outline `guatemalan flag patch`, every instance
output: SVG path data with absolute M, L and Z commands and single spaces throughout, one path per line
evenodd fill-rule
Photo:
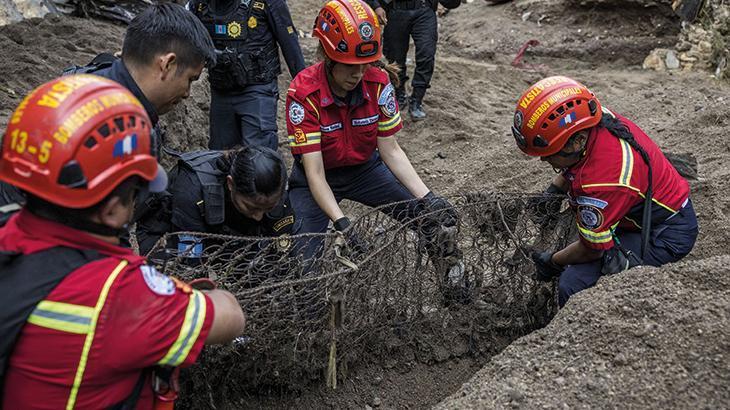
M 572 113 L 569 113 L 564 117 L 560 119 L 559 124 L 560 127 L 566 127 L 570 124 L 574 122 L 576 118 L 576 116 L 575 112 L 570 112 Z

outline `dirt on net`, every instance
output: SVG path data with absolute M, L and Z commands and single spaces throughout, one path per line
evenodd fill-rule
M 654 48 L 675 45 L 681 24 L 668 10 L 667 1 L 649 7 L 603 2 L 521 0 L 492 7 L 479 0 L 465 4 L 441 17 L 435 76 L 424 102 L 429 118 L 416 124 L 407 119 L 398 139 L 427 185 L 440 194 L 480 191 L 538 192 L 548 185 L 554 173 L 542 162 L 520 155 L 509 130 L 517 97 L 528 85 L 546 75 L 566 74 L 587 84 L 607 107 L 635 121 L 666 151 L 694 156 L 698 164 L 698 179 L 691 182 L 692 198 L 700 220 L 700 238 L 694 251 L 683 263 L 662 269 L 635 270 L 603 280 L 598 287 L 575 298 L 549 327 L 520 341 L 495 359 L 445 406 L 460 407 L 469 405 L 460 393 L 484 407 L 562 407 L 611 407 L 619 405 L 612 397 L 622 397 L 630 407 L 665 403 L 670 407 L 688 406 L 693 393 L 710 407 L 727 407 L 728 355 L 727 257 L 730 232 L 730 140 L 725 137 L 730 123 L 730 85 L 717 82 L 704 72 L 658 72 L 641 70 L 641 61 Z M 488 354 L 446 355 L 443 360 L 421 361 L 415 356 L 394 357 L 352 367 L 335 392 L 325 387 L 321 376 L 304 389 L 292 392 L 265 388 L 229 403 L 231 407 L 309 407 L 362 408 L 366 406 L 417 408 L 433 405 L 456 391 L 495 352 L 507 346 L 516 336 L 504 340 Z M 25 92 L 58 74 L 67 65 L 88 63 L 98 52 L 120 50 L 124 27 L 98 21 L 50 17 L 0 27 L 0 73 L 0 125 L 4 123 Z M 207 144 L 209 87 L 205 79 L 195 83 L 191 97 L 164 118 L 171 147 L 190 151 Z M 290 1 L 296 27 L 306 34 L 321 3 L 317 0 Z M 522 69 L 510 65 L 520 47 L 531 39 L 541 43 L 527 51 Z M 300 39 L 308 63 L 313 62 L 317 42 L 306 35 Z M 284 153 L 286 134 L 280 105 L 279 138 Z M 290 77 L 286 71 L 279 79 L 282 103 Z

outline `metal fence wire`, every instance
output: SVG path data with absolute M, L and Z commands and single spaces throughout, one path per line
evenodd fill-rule
M 514 339 L 546 324 L 557 310 L 554 285 L 535 282 L 530 253 L 534 250 L 558 250 L 575 237 L 575 220 L 560 196 L 550 198 L 532 194 L 472 193 L 449 198 L 458 213 L 457 225 L 433 231 L 433 223 L 443 211 L 425 212 L 404 224 L 377 210 L 356 206 L 347 214 L 359 214 L 344 237 L 356 233 L 363 245 L 356 249 L 341 248 L 337 233 L 315 234 L 276 238 L 252 238 L 194 233 L 174 233 L 162 238 L 148 256 L 165 273 L 185 280 L 206 277 L 235 294 L 248 316 L 246 334 L 227 346 L 207 348 L 201 358 L 201 364 L 187 371 L 184 390 L 196 392 L 196 398 L 210 398 L 209 407 L 221 400 L 231 404 L 268 385 L 297 389 L 324 377 L 332 388 L 347 375 L 348 366 L 361 362 L 407 359 L 434 362 L 471 353 L 495 353 Z M 304 260 L 295 250 L 311 241 L 320 247 L 314 259 Z M 200 244 L 179 241 L 194 235 Z

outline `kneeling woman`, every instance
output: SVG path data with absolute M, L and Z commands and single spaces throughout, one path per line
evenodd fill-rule
M 560 172 L 546 192 L 553 193 L 568 193 L 577 215 L 578 240 L 558 252 L 533 253 L 538 278 L 547 281 L 559 276 L 559 302 L 562 307 L 574 293 L 593 286 L 602 275 L 617 273 L 631 266 L 644 265 L 658 266 L 680 260 L 692 250 L 698 234 L 698 224 L 691 200 L 689 186 L 670 163 L 655 143 L 633 122 L 602 107 L 595 95 L 583 85 L 567 77 L 551 77 L 538 82 L 525 92 L 518 102 L 512 130 L 519 147 L 526 154 L 538 157 Z
M 414 216 L 415 208 L 425 206 L 433 210 L 447 209 L 452 217 L 451 223 L 456 224 L 453 208 L 446 200 L 431 193 L 416 172 L 394 136 L 402 127 L 401 117 L 388 72 L 375 66 L 381 58 L 381 31 L 377 18 L 371 8 L 359 0 L 332 0 L 322 8 L 315 22 L 313 35 L 319 39 L 322 61 L 301 71 L 291 83 L 287 97 L 287 125 L 290 147 L 295 159 L 289 184 L 291 202 L 301 223 L 300 233 L 325 233 L 330 220 L 338 231 L 344 231 L 351 223 L 338 205 L 343 198 L 374 207 L 400 201 L 412 200 L 412 204 L 399 204 L 385 209 L 388 214 L 403 221 Z M 305 249 L 305 257 L 312 257 L 318 244 L 311 242 Z
M 142 252 L 149 251 L 161 234 L 173 232 L 197 232 L 256 237 L 278 236 L 292 233 L 295 219 L 285 191 L 287 173 L 284 162 L 278 153 L 265 147 L 247 146 L 238 150 L 226 151 L 199 151 L 182 154 L 177 164 L 170 173 L 171 179 L 168 197 L 158 198 L 160 208 L 172 214 L 165 217 L 153 212 L 154 216 L 143 217 L 138 230 Z M 190 248 L 190 256 L 197 257 L 202 251 L 203 243 L 192 235 L 179 235 L 179 250 Z

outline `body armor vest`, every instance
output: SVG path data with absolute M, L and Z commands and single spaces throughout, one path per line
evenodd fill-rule
M 202 187 L 203 199 L 201 206 L 201 212 L 205 220 L 208 225 L 219 225 L 224 223 L 225 217 L 225 188 L 221 179 L 226 174 L 215 166 L 216 161 L 223 156 L 223 152 L 219 151 L 198 151 L 181 154 L 180 158 L 180 162 L 193 171 L 194 171 Z
M 237 0 L 237 7 L 224 15 L 215 13 L 211 8 L 208 1 L 198 1 L 191 4 L 191 9 L 201 21 L 209 32 L 217 50 L 217 63 L 209 72 L 211 87 L 217 90 L 231 92 L 242 91 L 248 84 L 264 84 L 275 80 L 281 71 L 278 46 L 266 12 L 267 2 L 263 0 Z

